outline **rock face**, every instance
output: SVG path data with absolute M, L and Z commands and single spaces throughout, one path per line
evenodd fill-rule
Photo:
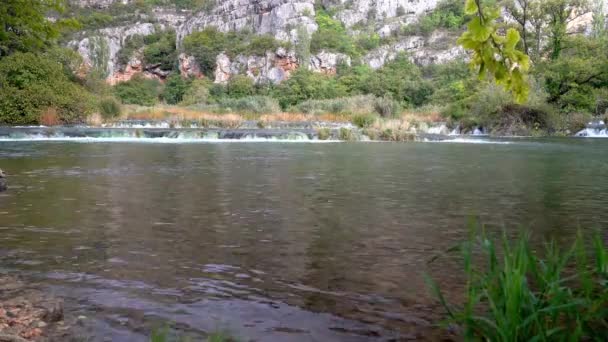
M 455 41 L 457 37 L 452 37 L 447 33 L 438 31 L 434 33 L 429 37 L 417 36 L 411 36 L 403 39 L 395 44 L 382 46 L 364 56 L 363 61 L 371 67 L 375 69 L 381 68 L 384 64 L 395 59 L 401 53 L 406 53 L 412 62 L 421 65 L 439 64 L 444 63 L 460 58 L 466 58 L 466 52 L 462 47 L 454 45 L 450 46 L 450 41 Z
M 214 7 L 194 13 L 177 11 L 173 9 L 157 7 L 139 17 L 136 22 L 83 33 L 69 44 L 82 55 L 86 70 L 101 70 L 110 84 L 126 81 L 141 73 L 146 77 L 162 79 L 167 76 L 166 72 L 153 65 L 144 65 L 141 51 L 135 51 L 126 65 L 119 65 L 118 54 L 129 37 L 136 35 L 147 36 L 158 30 L 172 29 L 176 31 L 176 45 L 179 49 L 184 36 L 211 26 L 223 32 L 248 30 L 258 34 L 269 34 L 280 40 L 297 44 L 299 31 L 303 28 L 311 35 L 318 29 L 315 19 L 315 0 L 226 0 L 216 2 Z M 417 20 L 418 16 L 434 8 L 440 0 L 323 0 L 324 5 L 336 11 L 335 18 L 343 22 L 347 28 L 359 23 L 375 23 L 376 31 L 381 37 L 386 37 L 406 23 Z M 268 51 L 264 56 L 243 56 L 229 57 L 223 53 L 216 57 L 215 83 L 226 83 L 233 75 L 240 74 L 249 76 L 257 83 L 271 82 L 276 84 L 286 80 L 299 65 L 294 50 L 280 49 L 276 51 Z M 464 54 L 445 34 L 435 33 L 431 37 L 411 36 L 391 45 L 382 46 L 364 56 L 361 60 L 373 68 L 379 68 L 402 52 L 407 52 L 412 61 L 423 65 L 446 62 Z M 323 51 L 310 57 L 308 64 L 311 71 L 327 74 L 334 74 L 338 65 L 351 63 L 351 58 L 346 55 L 329 51 Z M 180 54 L 178 60 L 180 74 L 184 77 L 202 77 L 201 70 L 194 57 Z M 71 0 L 74 5 L 103 9 L 115 3 L 129 4 L 133 0 Z
M 277 84 L 289 78 L 292 71 L 296 70 L 299 66 L 295 53 L 287 51 L 281 48 L 274 52 L 267 52 L 265 56 L 238 56 L 232 60 L 225 54 L 220 54 L 216 60 L 215 83 L 227 83 L 232 76 L 239 74 L 246 75 L 254 80 L 255 83 L 270 83 Z M 309 63 L 309 69 L 312 71 L 327 74 L 335 74 L 340 63 L 351 65 L 351 58 L 345 54 L 333 53 L 322 51 L 321 53 L 311 56 Z
M 371 20 L 380 21 L 391 18 L 398 17 L 404 17 L 405 20 L 411 20 L 415 18 L 419 15 L 436 7 L 439 0 L 339 0 L 340 4 L 346 8 L 338 13 L 337 18 L 344 23 L 346 27 L 351 27 L 359 23 Z M 326 5 L 330 5 L 336 1 L 331 0 L 325 0 Z
M 297 28 L 303 26 L 311 34 L 318 28 L 314 19 L 315 13 L 314 0 L 302 0 L 298 1 L 284 0 L 226 0 L 218 2 L 216 7 L 209 12 L 202 11 L 194 15 L 178 28 L 177 33 L 178 42 L 182 40 L 187 35 L 193 32 L 199 31 L 207 27 L 214 27 L 223 32 L 234 31 L 241 31 L 245 29 L 249 29 L 259 34 L 270 34 L 283 41 L 295 40 L 297 36 Z

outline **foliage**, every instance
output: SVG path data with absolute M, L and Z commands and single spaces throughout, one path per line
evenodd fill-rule
M 296 56 L 300 65 L 304 68 L 308 68 L 310 62 L 311 48 L 311 38 L 308 32 L 306 26 L 300 25 L 297 30 L 297 41 L 295 49 Z
M 115 95 L 125 104 L 134 104 L 146 106 L 151 106 L 157 103 L 160 93 L 161 95 L 162 87 L 159 81 L 151 79 L 147 79 L 140 75 L 135 75 L 131 80 L 117 84 L 114 88 Z
M 230 97 L 238 98 L 243 97 L 250 96 L 255 94 L 255 86 L 253 81 L 250 77 L 243 75 L 233 75 L 229 80 L 226 87 L 226 94 Z
M 113 97 L 104 97 L 99 102 L 99 107 L 100 113 L 104 119 L 108 119 L 118 117 L 121 113 L 121 106 L 119 102 Z
M 327 99 L 339 97 L 346 95 L 346 90 L 338 84 L 335 78 L 302 69 L 298 69 L 292 74 L 290 78 L 279 86 L 274 94 L 283 109 L 287 108 L 309 99 Z
M 181 105 L 207 104 L 210 99 L 210 92 L 211 82 L 206 79 L 197 79 L 192 81 L 189 87 L 185 91 L 182 97 Z
M 144 60 L 147 65 L 158 65 L 163 70 L 171 70 L 175 67 L 177 58 L 176 43 L 176 35 L 174 30 L 164 31 L 156 32 L 155 34 L 143 37 L 144 41 L 146 45 L 143 52 Z
M 359 55 L 351 37 L 347 34 L 346 30 L 340 21 L 332 18 L 327 12 L 322 9 L 317 10 L 315 19 L 319 29 L 313 33 L 310 44 L 312 53 L 317 53 L 324 50 L 339 52 L 354 56 Z
M 317 130 L 317 136 L 319 140 L 328 140 L 331 136 L 331 132 L 329 128 L 321 128 Z
M 438 29 L 457 30 L 461 29 L 465 23 L 464 2 L 461 0 L 443 0 L 428 14 L 423 15 L 419 18 L 417 23 L 404 28 L 407 34 L 415 32 L 427 35 Z
M 369 114 L 359 114 L 352 117 L 352 123 L 360 128 L 366 128 L 370 127 L 375 123 L 377 118 L 375 115 Z
M 32 52 L 41 50 L 50 46 L 56 41 L 63 29 L 76 26 L 76 21 L 69 19 L 65 19 L 52 21 L 47 18 L 47 14 L 53 12 L 60 13 L 64 11 L 67 4 L 65 0 L 2 0 L 0 4 L 0 48 L 0 57 L 9 55 L 15 52 Z
M 177 104 L 181 102 L 184 98 L 187 92 L 190 87 L 190 81 L 184 79 L 178 74 L 174 74 L 167 79 L 162 93 L 162 97 L 167 104 Z
M 11 124 L 37 124 L 41 113 L 50 108 L 56 113 L 58 120 L 64 123 L 81 122 L 91 110 L 91 98 L 81 86 L 71 81 L 72 74 L 67 74 L 61 61 L 55 59 L 53 54 L 14 53 L 10 56 L 0 59 L 0 123 Z
M 504 233 L 501 242 L 497 244 L 482 230 L 471 229 L 470 240 L 458 246 L 464 262 L 464 271 L 467 278 L 464 305 L 458 306 L 449 304 L 436 283 L 429 279 L 431 287 L 446 310 L 448 321 L 462 327 L 465 340 L 512 341 L 578 341 L 583 340 L 600 341 L 605 340 L 608 327 L 608 292 L 606 288 L 608 281 L 608 251 L 598 234 L 588 245 L 580 231 L 572 247 L 562 251 L 554 241 L 545 244 L 543 258 L 530 247 L 530 234 L 524 233 L 517 239 L 511 242 Z M 486 260 L 481 266 L 476 261 L 480 252 Z
M 126 38 L 124 43 L 122 47 L 118 52 L 116 56 L 119 65 L 126 66 L 130 59 L 134 54 L 134 53 L 145 45 L 143 35 L 133 35 Z
M 521 102 L 526 100 L 529 90 L 526 79 L 526 74 L 529 68 L 529 57 L 520 51 L 516 47 L 520 40 L 520 36 L 517 30 L 509 28 L 503 36 L 497 21 L 500 16 L 500 7 L 488 5 L 482 0 L 466 0 L 465 13 L 474 16 L 468 24 L 468 29 L 457 41 L 466 49 L 473 53 L 471 64 L 479 67 L 479 75 L 481 80 L 489 74 L 493 76 L 496 83 L 513 92 L 516 101 Z

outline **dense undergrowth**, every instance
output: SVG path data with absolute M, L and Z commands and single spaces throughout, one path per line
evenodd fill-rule
M 456 325 L 461 336 L 468 340 L 507 341 L 605 341 L 608 337 L 608 250 L 599 234 L 592 239 L 585 239 L 580 231 L 571 247 L 562 250 L 555 241 L 547 242 L 541 252 L 531 249 L 529 234 L 524 232 L 517 239 L 511 240 L 504 236 L 496 241 L 481 229 L 472 229 L 470 239 L 452 251 L 460 251 L 464 265 L 463 269 L 466 279 L 464 302 L 457 304 L 449 303 L 437 284 L 429 278 L 430 286 L 446 311 L 446 324 Z

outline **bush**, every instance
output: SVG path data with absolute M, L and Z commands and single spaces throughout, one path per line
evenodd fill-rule
M 472 229 L 469 241 L 462 243 L 458 249 L 463 257 L 466 280 L 465 301 L 463 307 L 449 304 L 437 285 L 430 279 L 431 287 L 446 310 L 449 322 L 461 327 L 465 340 L 508 341 L 604 341 L 608 324 L 608 292 L 605 287 L 608 282 L 608 252 L 599 234 L 588 244 L 579 233 L 571 248 L 561 251 L 555 242 L 546 243 L 544 253 L 535 253 L 530 246 L 530 235 L 524 233 L 516 241 L 509 241 L 505 234 L 498 245 L 481 230 Z M 479 254 L 485 259 L 481 265 L 477 262 Z
M 334 51 L 344 53 L 353 56 L 359 55 L 351 37 L 349 36 L 341 22 L 331 17 L 328 13 L 321 9 L 317 10 L 315 19 L 318 25 L 318 30 L 313 33 L 311 40 L 311 50 L 313 53 L 317 53 L 323 50 Z
M 308 70 L 300 69 L 294 71 L 289 79 L 276 88 L 274 95 L 279 101 L 283 110 L 309 99 L 327 99 L 339 97 L 346 95 L 346 90 L 338 84 L 335 78 L 328 76 L 312 72 Z
M 127 65 L 134 53 L 145 45 L 143 36 L 139 35 L 134 35 L 126 38 L 123 47 L 118 51 L 117 56 L 117 61 L 119 65 L 123 66 Z
M 100 113 L 104 119 L 109 119 L 117 117 L 121 114 L 121 106 L 119 102 L 115 98 L 111 97 L 107 97 L 99 100 L 99 107 Z
M 46 55 L 37 55 L 30 53 L 16 53 L 10 56 L 0 59 L 0 123 L 9 124 L 37 124 L 43 111 L 52 109 L 61 123 L 75 123 L 82 122 L 91 109 L 92 98 L 83 87 L 71 81 L 62 64 L 58 61 Z
M 360 128 L 368 128 L 372 126 L 376 121 L 377 117 L 371 114 L 359 114 L 352 117 L 352 123 Z
M 125 104 L 133 104 L 145 106 L 152 106 L 158 102 L 158 98 L 161 93 L 162 87 L 161 83 L 157 80 L 153 79 L 147 79 L 140 75 L 136 75 L 131 80 L 117 84 L 114 88 L 115 95 Z
M 321 128 L 317 130 L 317 135 L 319 140 L 328 140 L 331 136 L 331 131 L 327 128 Z
M 226 87 L 226 92 L 229 97 L 239 98 L 242 97 L 251 96 L 255 94 L 255 86 L 253 81 L 250 77 L 243 75 L 233 75 L 229 80 Z
M 211 82 L 206 79 L 197 79 L 192 82 L 183 95 L 182 100 L 180 104 L 183 105 L 205 104 L 209 103 L 210 96 L 210 92 L 209 90 L 212 85 Z
M 176 104 L 181 103 L 183 99 L 190 86 L 189 80 L 185 80 L 178 74 L 174 74 L 167 79 L 163 90 L 162 97 L 167 104 Z

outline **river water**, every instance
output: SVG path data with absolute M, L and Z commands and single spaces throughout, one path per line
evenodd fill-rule
M 433 326 L 441 312 L 426 288 L 424 274 L 429 273 L 450 293 L 457 294 L 461 281 L 461 265 L 453 258 L 443 258 L 428 266 L 429 259 L 465 238 L 468 218 L 477 217 L 489 230 L 515 232 L 522 226 L 530 227 L 536 239 L 554 238 L 567 243 L 579 229 L 605 228 L 608 224 L 608 140 L 557 139 L 553 140 L 515 140 L 492 143 L 331 143 L 327 144 L 243 143 L 158 144 L 97 142 L 92 143 L 12 141 L 0 142 L 0 167 L 8 173 L 10 190 L 0 195 L 0 271 L 14 273 L 43 283 L 49 291 L 65 297 L 69 311 L 90 317 L 92 340 L 145 341 L 150 328 L 169 322 L 183 333 L 194 337 L 222 329 L 245 341 L 373 341 L 438 338 L 444 334 Z

